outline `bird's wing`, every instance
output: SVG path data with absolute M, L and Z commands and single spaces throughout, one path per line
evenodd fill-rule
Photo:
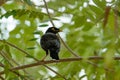
M 53 40 L 49 40 L 47 43 L 47 45 L 51 48 L 59 48 L 60 46 L 60 41 L 57 39 L 51 39 Z
M 58 38 L 55 34 L 49 34 L 51 33 L 47 34 L 46 33 L 43 37 L 42 35 L 41 42 L 41 46 L 44 48 L 48 49 L 52 48 L 56 49 L 60 48 L 60 42 Z

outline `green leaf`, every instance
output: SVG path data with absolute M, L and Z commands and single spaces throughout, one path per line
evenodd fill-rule
M 47 24 L 43 24 L 38 27 L 47 27 L 49 25 Z
M 32 38 L 34 39 L 30 39 L 29 41 L 35 41 L 39 38 Z
M 31 50 L 37 48 L 35 47 L 29 47 L 26 49 Z
M 97 6 L 98 7 L 104 9 L 105 9 L 106 4 L 106 0 L 93 0 L 93 1 Z
M 1 45 L 0 48 L 0 52 L 4 47 L 4 45 Z
M 86 20 L 86 17 L 84 16 L 77 16 L 74 18 L 75 22 L 75 27 L 79 27 L 83 25 Z
M 52 20 L 58 20 L 59 21 L 61 19 L 55 18 L 53 16 Z
M 28 5 L 32 6 L 34 4 L 29 0 L 24 0 Z
M 28 10 L 26 9 L 17 9 L 15 10 L 7 11 L 6 13 L 0 16 L 0 18 L 6 17 L 7 18 L 12 15 L 15 17 L 19 17 L 18 18 L 26 16 L 29 18 L 35 18 L 33 19 L 38 18 L 41 20 L 43 20 L 45 14 L 46 16 L 46 14 L 41 12 Z
M 101 11 L 103 10 L 98 7 L 91 5 L 89 5 L 90 9 L 97 15 L 98 14 L 102 14 L 103 11 Z
M 84 25 L 83 29 L 84 31 L 88 31 L 89 30 L 93 27 L 93 23 L 88 22 Z
M 38 34 L 39 35 L 43 32 L 41 31 L 36 31 L 34 32 L 32 33 L 34 34 Z
M 10 65 L 7 60 L 4 60 L 4 66 L 5 70 L 4 68 L 5 74 L 5 78 L 8 78 L 10 73 L 9 68 L 10 70 Z
M 10 57 L 11 57 L 10 48 L 8 45 L 5 45 L 5 50 Z
M 106 75 L 110 78 L 112 79 L 111 76 L 115 79 L 112 80 L 120 80 L 120 73 L 119 69 L 120 64 L 119 60 L 112 60 L 111 58 L 115 56 L 119 56 L 120 54 L 120 41 L 119 36 L 120 34 L 119 29 L 120 31 L 119 23 L 120 9 L 119 0 L 114 0 L 110 1 L 106 0 L 91 0 L 92 4 L 89 4 L 90 0 L 48 0 L 47 3 L 51 18 L 57 26 L 58 24 L 62 28 L 64 32 L 62 32 L 63 34 L 61 35 L 70 48 L 79 55 L 84 58 L 97 55 L 109 59 L 93 60 L 89 60 L 94 64 L 99 66 L 97 67 L 88 63 L 86 63 L 86 59 L 81 60 L 83 61 L 67 62 L 62 62 L 56 65 L 57 64 L 49 64 L 49 68 L 50 67 L 59 73 L 67 78 L 67 80 L 78 80 L 86 78 L 89 80 L 106 80 L 106 77 L 101 75 Z M 50 25 L 45 22 L 50 22 L 50 20 L 48 16 L 48 14 L 43 12 L 45 8 L 44 5 L 35 5 L 33 4 L 33 0 L 11 0 L 4 4 L 3 4 L 1 9 L 0 10 L 0 18 L 4 17 L 9 18 L 9 16 L 13 16 L 13 21 L 12 25 L 14 23 L 14 19 L 18 21 L 17 22 L 14 29 L 9 31 L 9 29 L 7 27 L 11 28 L 10 25 L 5 25 L 4 21 L 0 23 L 0 38 L 3 37 L 9 42 L 15 45 L 5 47 L 6 43 L 2 41 L 0 41 L 0 50 L 4 51 L 7 55 L 7 53 L 12 55 L 12 59 L 16 61 L 20 65 L 28 64 L 32 64 L 34 61 L 32 58 L 42 59 L 45 55 L 45 51 L 41 48 L 39 43 L 35 41 L 38 39 L 34 36 L 41 36 L 43 31 L 39 30 L 39 28 L 44 28 Z M 29 73 L 28 74 L 24 73 L 23 70 L 17 72 L 21 75 L 25 76 L 24 77 L 18 76 L 10 71 L 8 70 L 17 66 L 17 65 L 12 62 L 11 57 L 8 56 L 10 61 L 11 62 L 4 62 L 5 60 L 6 59 L 1 56 L 0 55 L 0 60 L 5 67 L 4 70 L 6 70 L 4 75 L 2 76 L 7 80 L 12 80 L 17 79 L 24 80 L 26 75 L 30 76 L 26 78 L 29 80 L 29 78 L 33 80 L 39 79 L 41 80 L 46 78 L 45 74 L 46 76 L 47 74 L 47 79 L 56 80 L 63 80 L 61 79 L 63 78 L 58 75 L 52 75 L 48 72 L 51 72 L 43 66 L 41 67 L 31 67 L 30 69 L 26 68 L 25 71 Z M 74 57 L 73 55 L 69 54 L 69 52 L 65 48 L 63 44 L 61 47 L 60 53 L 59 55 L 60 59 L 70 58 Z M 105 13 L 104 14 L 106 6 L 110 6 L 112 7 L 109 13 L 108 21 L 105 29 L 103 29 L 103 21 Z M 103 66 L 105 66 L 105 68 L 110 69 L 110 70 L 107 75 Z M 112 76 L 113 73 L 109 73 L 112 70 L 116 73 Z M 30 54 L 26 57 L 25 51 Z M 7 38 L 6 31 L 7 33 L 9 32 L 9 37 Z M 29 26 L 25 23 L 28 22 L 31 24 Z M 51 60 L 50 55 L 47 59 L 47 60 Z M 7 24 L 11 24 L 8 20 Z M 0 72 L 4 69 L 0 68 Z M 116 15 L 114 11 L 115 10 L 117 11 Z M 60 25 L 55 22 L 60 22 Z M 80 76 L 81 71 L 83 75 Z M 118 36 L 114 35 L 118 33 Z M 108 67 L 107 68 L 108 61 L 109 63 Z M 106 55 L 104 54 L 109 53 Z M 37 25 L 40 24 L 40 26 Z M 43 0 L 38 0 L 41 1 Z M 3 13 L 6 12 L 5 14 Z M 13 65 L 12 67 L 10 66 Z

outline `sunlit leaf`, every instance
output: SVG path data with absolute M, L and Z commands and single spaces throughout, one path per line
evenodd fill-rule
M 34 39 L 30 39 L 29 41 L 35 41 L 39 38 L 32 38 Z
M 15 10 L 9 11 L 4 14 L 0 16 L 0 18 L 5 17 L 7 18 L 12 15 L 15 17 L 21 17 L 25 15 L 29 17 L 27 18 L 35 18 L 33 19 L 38 18 L 41 20 L 43 20 L 45 14 L 46 16 L 46 14 L 41 12 L 28 10 L 22 9 L 17 9 Z
M 93 0 L 93 1 L 96 5 L 97 6 L 100 8 L 104 9 L 106 5 L 105 6 L 106 2 L 105 0 L 100 1 L 102 0 Z
M 40 31 L 36 31 L 32 34 L 36 34 L 40 35 L 42 32 Z
M 47 24 L 43 24 L 38 27 L 47 27 L 49 25 Z

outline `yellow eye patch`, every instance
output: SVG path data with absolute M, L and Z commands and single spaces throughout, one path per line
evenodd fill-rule
M 53 31 L 56 31 L 54 30 L 56 29 L 52 28 Z

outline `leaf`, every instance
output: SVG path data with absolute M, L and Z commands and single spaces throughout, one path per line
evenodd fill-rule
M 46 14 L 41 12 L 28 10 L 26 9 L 14 9 L 16 10 L 8 11 L 4 14 L 0 16 L 0 18 L 6 17 L 7 18 L 12 15 L 15 17 L 21 18 L 19 17 L 27 16 L 29 18 L 35 18 L 33 19 L 38 18 L 41 20 L 43 20 L 45 14 L 46 16 Z
M 29 47 L 26 49 L 31 50 L 37 48 L 35 47 Z
M 11 57 L 10 48 L 8 45 L 5 45 L 5 50 L 10 57 Z
M 49 25 L 47 24 L 43 24 L 38 27 L 47 27 Z
M 33 34 L 37 34 L 40 35 L 41 31 L 37 31 L 33 32 Z
M 83 28 L 84 31 L 87 31 L 91 29 L 93 25 L 93 23 L 87 22 L 86 23 Z
M 7 60 L 4 60 L 4 66 L 5 70 L 4 68 L 5 76 L 5 78 L 9 77 L 10 71 L 9 72 L 10 66 L 10 65 Z
M 59 20 L 61 19 L 55 18 L 53 16 L 52 20 Z
M 30 39 L 29 41 L 35 41 L 39 38 L 32 38 L 34 39 Z
M 92 0 L 97 6 L 98 7 L 104 9 L 106 5 L 106 1 L 104 0 L 100 1 L 102 0 Z
M 24 0 L 28 5 L 32 6 L 34 4 L 29 0 Z
M 84 16 L 77 16 L 74 18 L 75 22 L 75 26 L 78 27 L 82 26 L 86 20 L 86 17 Z
M 0 52 L 4 47 L 4 45 L 1 45 L 0 48 Z
M 99 7 L 91 5 L 89 5 L 90 9 L 97 15 L 97 14 L 101 14 L 103 12 L 102 9 L 99 8 Z

